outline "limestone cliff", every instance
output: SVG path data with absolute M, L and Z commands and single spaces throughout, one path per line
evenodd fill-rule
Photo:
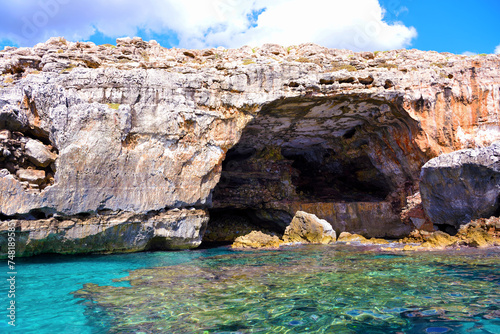
M 20 231 L 27 225 L 43 227 L 47 218 L 53 223 L 81 216 L 98 223 L 98 217 L 133 214 L 134 218 L 119 224 L 146 222 L 154 215 L 161 221 L 171 210 L 234 211 L 252 217 L 256 223 L 284 229 L 283 223 L 301 208 L 329 221 L 337 232 L 346 230 L 372 236 L 401 236 L 413 229 L 399 220 L 399 211 L 405 204 L 406 196 L 416 191 L 420 168 L 429 158 L 459 149 L 487 145 L 499 139 L 500 55 L 470 57 L 413 50 L 356 53 L 308 44 L 286 48 L 276 45 L 265 45 L 260 48 L 189 50 L 161 48 L 156 42 L 146 42 L 139 39 L 119 39 L 116 46 L 69 42 L 55 38 L 32 48 L 7 48 L 0 52 L 0 131 L 0 206 L 3 221 L 15 219 Z M 193 224 L 199 232 L 180 238 L 185 244 L 165 242 L 179 247 L 199 245 L 204 228 L 196 214 L 195 221 L 183 220 L 181 224 Z M 150 233 L 141 247 L 129 246 L 132 250 L 145 249 L 156 233 Z M 130 228 L 130 240 L 138 232 Z M 37 237 L 34 231 L 27 242 Z

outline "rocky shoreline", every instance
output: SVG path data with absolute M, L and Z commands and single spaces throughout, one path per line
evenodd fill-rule
M 298 211 L 304 211 L 325 220 L 339 236 L 347 232 L 367 238 L 427 238 L 424 232 L 438 229 L 451 235 L 472 220 L 500 215 L 498 166 L 500 131 L 500 55 L 468 56 L 413 50 L 356 53 L 308 44 L 286 47 L 268 44 L 258 48 L 188 50 L 163 48 L 153 41 L 147 42 L 137 38 L 118 39 L 116 45 L 98 45 L 53 38 L 32 48 L 5 48 L 0 54 L 0 257 L 6 257 L 8 228 L 15 225 L 17 257 L 48 253 L 70 254 L 128 252 L 155 249 L 166 250 L 198 247 L 207 233 L 206 242 L 229 242 L 256 229 L 281 236 Z
M 461 226 L 457 234 L 453 236 L 441 231 L 430 232 L 423 230 L 415 230 L 407 237 L 397 240 L 389 240 L 377 238 L 366 238 L 361 235 L 342 232 L 337 239 L 335 233 L 330 226 L 324 230 L 324 226 L 316 216 L 299 211 L 292 221 L 281 240 L 277 235 L 269 235 L 256 230 L 246 235 L 237 238 L 231 247 L 237 250 L 250 250 L 261 249 L 270 250 L 285 247 L 309 244 L 333 244 L 340 243 L 350 245 L 379 245 L 379 251 L 408 251 L 443 250 L 458 249 L 462 247 L 484 248 L 500 246 L 500 217 L 482 218 Z M 298 218 L 302 220 L 304 216 L 308 216 L 308 223 L 302 223 L 300 227 L 296 225 Z

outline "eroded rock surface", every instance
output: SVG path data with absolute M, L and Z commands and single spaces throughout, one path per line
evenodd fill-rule
M 319 218 L 313 214 L 301 211 L 297 211 L 289 226 L 287 226 L 283 238 L 284 242 L 293 243 L 310 243 L 327 244 L 336 241 L 336 233 L 327 221 Z
M 146 250 L 169 249 L 184 249 L 197 247 L 201 243 L 204 230 L 208 221 L 208 214 L 203 210 L 172 210 L 165 212 L 142 214 L 137 214 L 130 212 L 111 213 L 92 217 L 79 216 L 67 217 L 54 217 L 46 219 L 30 220 L 13 220 L 0 222 L 0 254 L 7 254 L 7 232 L 10 224 L 14 224 L 16 229 L 16 251 L 18 256 L 28 256 L 46 253 L 73 254 L 86 253 L 101 253 L 130 252 Z
M 145 42 L 138 38 L 117 40 L 117 46 L 68 42 L 58 37 L 31 48 L 7 48 L 0 52 L 0 131 L 0 211 L 3 219 L 47 219 L 53 215 L 74 216 L 84 213 L 93 217 L 107 211 L 140 214 L 163 210 L 213 207 L 218 210 L 252 210 L 257 220 L 284 229 L 297 209 L 306 210 L 329 222 L 335 230 L 356 232 L 366 236 L 397 237 L 408 233 L 415 227 L 400 220 L 400 209 L 406 205 L 406 196 L 416 193 L 420 167 L 432 157 L 459 149 L 487 145 L 499 139 L 500 68 L 498 55 L 470 57 L 413 50 L 402 50 L 369 54 L 329 49 L 308 43 L 288 48 L 276 45 L 265 45 L 260 48 L 189 50 L 163 48 L 153 41 Z M 46 178 L 25 178 L 20 170 L 29 170 L 40 177 L 43 171 Z M 38 148 L 31 147 L 31 140 L 37 141 Z
M 429 232 L 420 230 L 415 230 L 407 237 L 400 240 L 401 243 L 414 244 L 417 245 L 407 245 L 404 250 L 437 249 L 443 249 L 452 246 L 457 247 L 461 246 L 478 247 L 491 247 L 500 245 L 500 217 L 491 217 L 489 218 L 483 218 L 471 221 L 467 224 L 461 226 L 456 235 L 452 236 L 442 231 Z
M 434 224 L 443 225 L 450 225 L 458 229 L 462 225 L 478 218 L 485 218 L 497 214 L 500 208 L 499 198 L 500 192 L 500 142 L 484 148 L 462 150 L 442 155 L 427 162 L 423 167 L 420 186 L 423 204 L 428 216 Z
M 277 236 L 272 236 L 264 233 L 260 231 L 253 231 L 248 234 L 243 236 L 237 237 L 231 247 L 236 249 L 240 248 L 245 249 L 243 248 L 260 249 L 271 249 L 278 248 L 282 242 Z

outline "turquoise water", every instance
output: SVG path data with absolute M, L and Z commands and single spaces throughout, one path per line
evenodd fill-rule
M 8 326 L 7 310 L 2 306 L 8 305 L 7 284 L 2 283 L 0 293 L 0 304 L 2 308 L 0 327 L 0 333 L 35 333 L 40 334 L 67 333 L 76 334 L 105 333 L 106 331 L 102 326 L 91 321 L 85 313 L 86 307 L 70 293 L 82 288 L 83 284 L 90 282 L 101 285 L 128 286 L 128 282 L 114 283 L 112 279 L 127 276 L 130 270 L 149 267 L 174 265 L 189 262 L 199 257 L 227 253 L 227 249 L 217 249 L 209 251 L 156 252 L 115 255 L 80 256 L 67 256 L 57 255 L 45 256 L 23 259 L 17 259 L 16 294 L 16 328 Z M 6 282 L 6 276 L 1 276 L 2 282 Z M 6 275 L 4 269 L 1 274 Z
M 16 330 L 6 327 L 7 320 L 2 322 L 0 332 L 15 333 L 285 333 L 477 333 L 485 334 L 500 333 L 500 249 L 464 250 L 449 252 L 424 252 L 406 253 L 373 251 L 371 247 L 334 246 L 309 246 L 273 251 L 236 252 L 223 248 L 205 250 L 76 257 L 57 256 L 28 259 L 18 264 Z M 7 294 L 2 291 L 0 302 L 5 306 Z

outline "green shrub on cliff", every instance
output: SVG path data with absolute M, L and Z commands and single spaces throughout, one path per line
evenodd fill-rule
M 120 105 L 121 104 L 115 103 L 109 103 L 107 104 L 109 108 L 116 110 L 118 110 Z

